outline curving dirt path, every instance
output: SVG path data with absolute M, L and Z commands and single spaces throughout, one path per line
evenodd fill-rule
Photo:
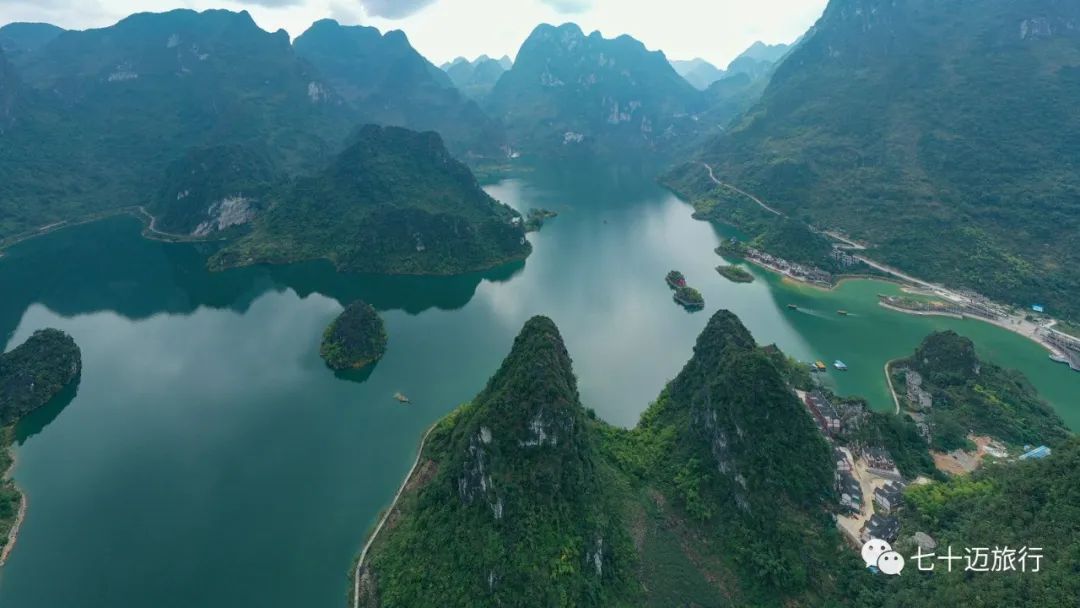
M 712 167 L 705 162 L 700 163 L 705 167 L 711 180 L 716 184 L 739 194 L 751 200 L 765 210 L 777 216 L 783 216 L 783 213 L 771 207 L 755 196 L 732 185 L 721 181 L 715 177 Z

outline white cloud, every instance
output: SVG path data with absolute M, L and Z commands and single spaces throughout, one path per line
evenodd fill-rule
M 384 29 L 402 29 L 417 48 L 436 64 L 463 55 L 514 56 L 527 35 L 541 22 L 560 23 L 567 20 L 567 8 L 579 10 L 570 17 L 588 31 L 597 29 L 609 37 L 625 33 L 638 38 L 650 48 L 663 50 L 670 58 L 689 58 L 700 56 L 722 67 L 756 40 L 772 43 L 791 42 L 806 31 L 822 13 L 826 0 L 667 0 L 661 5 L 651 2 L 619 0 L 0 0 L 0 23 L 15 21 L 45 21 L 76 29 L 109 25 L 135 11 L 164 11 L 174 8 L 249 10 L 261 27 L 271 31 L 283 28 L 296 37 L 319 18 L 334 17 L 345 23 L 363 23 Z
M 593 0 L 540 0 L 545 4 L 550 6 L 560 13 L 580 13 L 592 8 L 594 4 Z

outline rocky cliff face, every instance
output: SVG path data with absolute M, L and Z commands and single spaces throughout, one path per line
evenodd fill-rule
M 170 165 L 150 210 L 156 216 L 155 229 L 162 232 L 200 237 L 210 237 L 230 229 L 250 224 L 263 207 L 264 198 L 279 175 L 268 155 L 243 145 L 224 145 L 205 148 L 195 148 Z
M 359 115 L 360 121 L 404 127 L 420 131 L 433 130 L 439 133 L 456 154 L 498 155 L 504 142 L 501 127 L 458 91 L 447 74 L 429 62 L 414 49 L 403 32 L 394 30 L 383 34 L 377 28 L 360 26 L 343 26 L 332 20 L 321 20 L 294 41 L 297 53 L 316 67 Z
M 628 36 L 605 40 L 597 31 L 586 36 L 577 25 L 567 24 L 557 27 L 545 24 L 537 27 L 521 47 L 513 67 L 499 79 L 488 101 L 489 110 L 507 124 L 513 144 L 532 152 L 553 153 L 564 147 L 584 145 L 596 150 L 622 146 L 624 152 L 636 150 L 656 150 L 674 142 L 690 125 L 690 115 L 702 108 L 703 99 L 700 93 L 676 73 L 662 53 L 648 51 L 642 43 Z
M 363 605 L 440 606 L 451 605 L 591 605 L 622 605 L 615 590 L 624 584 L 629 565 L 624 534 L 608 488 L 603 487 L 595 434 L 579 401 L 571 361 L 557 328 L 549 318 L 535 316 L 525 324 L 503 364 L 472 403 L 449 416 L 430 434 L 418 468 L 390 521 L 395 523 L 373 546 L 369 563 L 361 572 Z

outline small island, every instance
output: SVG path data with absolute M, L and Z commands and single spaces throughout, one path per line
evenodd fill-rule
M 320 350 L 320 354 L 328 366 L 334 370 L 357 369 L 367 366 L 381 358 L 386 349 L 387 337 L 383 322 L 374 308 L 365 302 L 357 301 L 349 305 L 325 330 Z
M 56 329 L 44 329 L 36 332 L 25 342 L 8 353 L 0 355 L 0 471 L 4 471 L 0 487 L 0 566 L 4 563 L 12 548 L 26 507 L 24 497 L 6 473 L 13 462 L 9 449 L 12 443 L 14 423 L 21 417 L 43 406 L 78 378 L 81 371 L 81 353 L 75 342 L 68 334 Z
M 704 301 L 703 297 L 699 291 L 691 287 L 679 287 L 675 292 L 674 297 L 675 301 L 688 309 L 696 310 L 704 307 Z
M 715 268 L 723 276 L 732 282 L 741 283 L 748 283 L 753 282 L 754 278 L 752 274 L 743 267 L 735 265 L 722 265 Z

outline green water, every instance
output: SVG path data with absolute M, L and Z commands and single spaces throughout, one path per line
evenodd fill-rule
M 975 339 L 984 357 L 1024 370 L 1073 427 L 1080 427 L 1079 375 L 1051 362 L 1038 346 L 1008 332 L 974 322 L 904 316 L 876 306 L 876 293 L 896 290 L 889 284 L 851 281 L 832 293 L 788 285 L 758 270 L 753 284 L 732 284 L 715 273 L 718 230 L 690 218 L 690 209 L 634 170 L 539 171 L 489 187 L 493 195 L 521 209 L 541 205 L 562 214 L 531 238 L 536 250 L 526 263 L 484 274 L 452 278 L 396 278 L 336 275 L 325 263 L 207 274 L 204 249 L 142 240 L 135 220 L 119 218 L 64 231 L 22 244 L 0 259 L 0 341 L 12 347 L 38 328 L 54 325 L 71 333 L 83 349 L 84 372 L 77 388 L 20 423 L 15 478 L 29 496 L 30 508 L 16 549 L 0 576 L 0 606 L 7 608 L 80 607 L 342 607 L 349 564 L 409 466 L 423 428 L 481 389 L 529 315 L 544 313 L 556 319 L 572 352 L 584 402 L 613 424 L 630 425 L 690 356 L 694 339 L 713 311 L 726 306 L 738 314 L 761 342 L 773 342 L 800 359 L 846 360 L 852 371 L 827 375 L 840 392 L 865 394 L 878 408 L 891 407 L 881 370 L 885 360 L 906 354 L 932 329 L 951 327 Z M 365 298 L 383 312 L 391 339 L 386 357 L 367 372 L 335 376 L 316 355 L 321 331 L 343 306 L 354 298 Z M 690 315 L 675 305 L 662 277 L 671 268 L 681 269 L 706 298 L 707 310 Z M 391 398 L 399 390 L 414 400 L 404 407 Z

